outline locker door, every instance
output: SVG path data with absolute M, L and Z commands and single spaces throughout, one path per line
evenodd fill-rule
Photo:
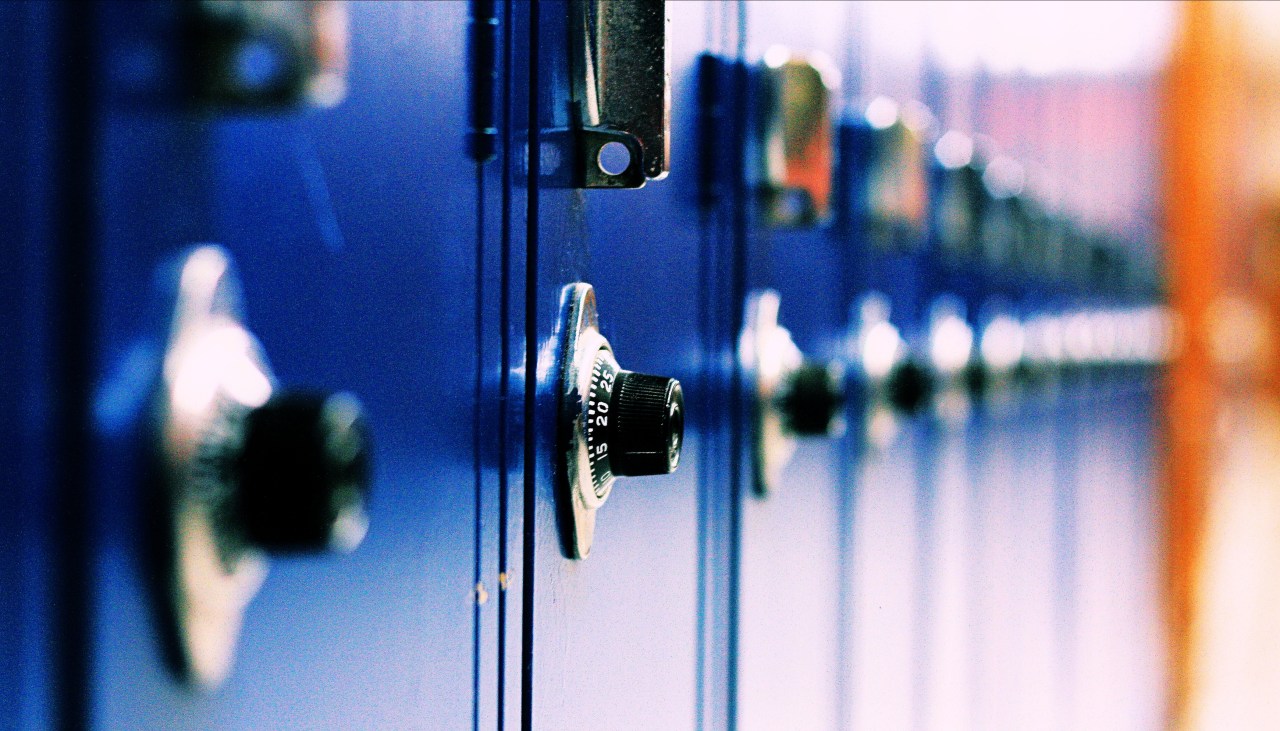
M 21 598 L 24 594 L 21 554 L 24 541 L 20 538 L 25 494 L 14 494 L 23 487 L 23 479 L 5 482 L 12 499 L 19 507 L 3 518 L 0 531 L 6 537 L 0 552 L 0 631 L 4 644 L 0 649 L 7 658 L 20 656 L 25 633 Z M 24 411 L 25 380 L 22 354 L 26 351 L 20 337 L 5 338 L 4 352 L 0 357 L 4 364 L 0 377 L 0 391 L 5 414 L 19 414 Z M 26 130 L 22 117 L 19 70 L 29 62 L 15 50 L 8 50 L 4 64 L 7 72 L 0 80 L 0 97 L 5 100 L 0 109 L 0 119 L 9 129 Z M 0 686 L 6 689 L 0 697 L 0 721 L 17 727 L 24 685 L 21 681 L 20 664 L 6 664 L 0 672 Z M 18 266 L 5 272 L 3 286 L 9 292 L 24 292 L 21 272 L 26 269 L 22 256 L 27 250 L 22 239 L 23 224 L 19 223 L 3 240 L 3 250 L 18 262 Z M 25 18 L 13 7 L 0 10 L 0 45 L 7 49 L 21 49 Z M 27 431 L 24 420 L 13 418 L 7 420 L 4 430 L 5 441 L 16 446 L 18 455 L 28 454 L 35 445 L 35 435 Z M 8 161 L 20 159 L 22 153 L 21 134 L 14 134 L 0 150 L 0 156 L 10 174 L 22 174 L 17 164 L 10 172 Z M 6 299 L 1 318 L 17 330 L 25 313 L 22 297 Z M 23 210 L 22 186 L 4 189 L 0 202 L 4 210 L 18 212 Z
M 67 345 L 50 324 L 76 317 L 80 312 L 58 306 L 51 292 L 64 290 L 70 284 L 61 267 L 69 247 L 49 212 L 62 190 L 63 177 L 53 172 L 57 158 L 52 131 L 67 123 L 65 111 L 49 93 L 62 69 L 47 59 L 57 58 L 51 8 L 33 4 L 7 4 L 0 8 L 0 122 L 7 132 L 0 141 L 0 170 L 6 183 L 0 186 L 0 207 L 6 218 L 0 239 L 6 262 L 0 275 L 0 319 L 6 333 L 0 346 L 0 411 L 6 417 L 0 431 L 7 447 L 5 477 L 0 483 L 6 499 L 0 527 L 0 655 L 0 727 L 20 729 L 45 727 L 53 723 L 53 702 L 59 687 L 55 659 L 65 657 L 49 611 L 63 586 L 53 580 L 56 563 L 67 555 L 49 552 L 58 544 L 60 526 L 53 520 L 54 489 L 67 478 L 53 458 L 59 426 L 76 413 L 67 407 L 75 400 L 66 387 L 75 375 L 75 367 L 57 356 Z
M 717 463 L 710 443 L 719 439 L 710 402 L 700 390 L 728 354 L 711 348 L 703 323 L 707 278 L 730 276 L 725 269 L 708 270 L 709 223 L 700 220 L 696 201 L 695 58 L 705 48 L 704 23 L 715 3 L 667 3 L 671 77 L 671 173 L 639 190 L 577 190 L 553 187 L 545 175 L 529 183 L 526 288 L 512 292 L 512 301 L 523 302 L 522 363 L 512 363 L 529 378 L 524 395 L 524 534 L 513 533 L 512 555 L 523 550 L 522 691 L 524 721 L 539 729 L 692 728 L 708 705 L 697 672 L 709 652 L 704 621 L 725 615 L 701 603 L 701 581 L 709 557 L 703 532 L 711 519 L 700 513 L 700 494 L 725 492 L 725 456 Z M 558 318 L 563 287 L 579 280 L 595 286 L 601 327 L 623 368 L 678 378 L 684 386 L 688 419 L 679 467 L 672 475 L 621 478 L 597 514 L 593 546 L 587 559 L 567 559 L 557 516 L 562 465 L 557 452 L 556 398 Z M 558 1 L 534 4 L 528 23 L 530 53 L 519 69 L 536 93 L 530 118 L 545 140 L 553 129 L 566 127 L 570 3 Z M 543 153 L 540 163 L 549 167 L 554 161 Z
M 132 87 L 178 31 L 171 4 L 102 7 L 96 59 L 102 64 L 94 218 L 97 236 L 94 306 L 100 318 L 91 356 L 97 368 L 98 442 L 90 464 L 97 536 L 91 723 L 112 728 L 236 727 L 459 728 L 495 718 L 496 610 L 485 598 L 495 585 L 496 523 L 480 513 L 493 510 L 491 424 L 492 415 L 477 410 L 477 357 L 496 358 L 500 338 L 486 321 L 484 341 L 477 343 L 477 296 L 482 276 L 499 276 L 477 246 L 480 199 L 496 217 L 497 180 L 482 179 L 466 154 L 466 3 L 350 3 L 351 46 L 348 97 L 333 109 L 251 113 L 185 109 L 137 98 Z M 217 692 L 193 692 L 180 686 L 163 668 L 151 602 L 140 445 L 146 438 L 148 380 L 138 374 L 157 367 L 165 319 L 149 317 L 145 305 L 175 255 L 198 242 L 218 242 L 231 254 L 240 273 L 248 326 L 258 337 L 281 385 L 352 390 L 363 400 L 372 433 L 373 493 L 368 537 L 351 555 L 274 558 L 259 594 L 248 605 L 233 671 Z
M 797 438 L 795 453 L 765 496 L 753 482 L 752 370 L 744 371 L 745 412 L 738 414 L 742 436 L 741 539 L 736 714 L 741 729 L 840 728 L 847 690 L 846 576 L 851 570 L 842 557 L 850 537 L 852 485 L 842 471 L 842 453 L 853 447 L 857 429 L 850 429 L 846 439 L 835 433 Z M 824 221 L 794 225 L 771 223 L 764 213 L 758 188 L 762 182 L 753 175 L 746 200 L 749 223 L 735 243 L 745 250 L 747 295 L 768 287 L 779 294 L 778 323 L 789 329 L 800 351 L 812 362 L 843 362 L 850 307 L 846 247 L 838 226 L 834 199 L 831 215 Z M 786 3 L 749 3 L 745 5 L 745 58 L 759 76 L 767 64 L 777 64 L 787 52 L 821 69 L 830 94 L 827 103 L 832 148 L 836 122 L 845 103 L 839 77 L 851 77 L 854 71 L 843 66 L 850 8 L 843 4 L 807 4 L 800 13 Z M 756 115 L 767 102 L 753 97 L 750 109 Z M 823 173 L 828 185 L 840 186 L 833 173 Z

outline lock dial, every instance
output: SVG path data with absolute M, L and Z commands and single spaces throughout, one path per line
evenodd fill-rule
M 607 496 L 615 480 L 610 449 L 610 407 L 619 369 L 608 347 L 600 347 L 591 370 L 589 396 L 587 400 L 586 427 L 586 440 L 592 493 L 601 503 Z
M 681 385 L 675 379 L 632 372 L 620 368 L 607 341 L 598 330 L 594 293 L 590 285 L 579 283 L 565 288 L 563 307 L 564 315 L 563 378 L 561 396 L 562 452 L 564 456 L 561 510 L 566 555 L 582 559 L 589 553 L 593 540 L 596 510 L 606 501 L 618 477 L 667 474 L 677 469 L 683 440 L 684 409 Z

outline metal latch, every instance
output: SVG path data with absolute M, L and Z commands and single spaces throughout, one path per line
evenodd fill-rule
M 766 51 L 757 79 L 758 101 L 756 155 L 757 174 L 765 221 L 774 226 L 806 226 L 825 220 L 831 211 L 833 169 L 835 156 L 830 108 L 833 91 L 839 88 L 840 76 L 832 61 L 819 52 L 800 57 L 779 45 Z
M 572 118 L 573 186 L 587 188 L 640 188 L 649 180 L 663 179 L 669 171 L 670 77 L 665 34 L 666 26 L 665 0 L 573 0 L 570 4 L 571 57 L 570 61 Z
M 924 141 L 933 122 L 927 109 L 916 103 L 901 105 L 886 97 L 878 97 L 869 102 L 864 116 L 845 125 L 842 154 L 847 154 L 855 169 L 850 186 L 851 198 L 842 203 L 858 231 L 878 249 L 892 251 L 918 250 L 927 229 L 929 172 L 927 147 Z M 972 153 L 971 143 L 950 137 L 944 149 L 947 155 L 958 157 Z M 967 143 L 971 148 L 967 152 L 963 149 Z
M 276 109 L 307 105 L 327 107 L 336 105 L 345 97 L 349 36 L 347 10 L 342 0 L 200 0 L 190 5 L 189 28 L 193 93 L 202 105 L 238 109 Z

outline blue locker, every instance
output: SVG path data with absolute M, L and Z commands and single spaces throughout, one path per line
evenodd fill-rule
M 93 309 L 100 317 L 90 353 L 99 415 L 89 489 L 95 516 L 92 669 L 86 688 L 88 724 L 112 728 L 239 727 L 362 727 L 457 728 L 496 717 L 496 609 L 498 545 L 490 429 L 477 430 L 478 368 L 478 284 L 492 297 L 499 272 L 476 248 L 478 226 L 497 227 L 479 211 L 495 212 L 498 182 L 480 178 L 463 145 L 467 114 L 465 49 L 469 8 L 461 3 L 351 3 L 350 94 L 333 110 L 254 112 L 196 109 L 156 92 L 167 80 L 145 76 L 156 65 L 176 64 L 170 45 L 182 32 L 175 4 L 97 7 L 103 45 L 92 56 L 100 66 L 92 220 L 96 228 Z M 164 334 L 164 321 L 147 310 L 174 257 L 200 242 L 218 242 L 232 255 L 242 281 L 246 315 L 281 383 L 357 391 L 372 423 L 374 484 L 369 537 L 351 556 L 273 559 L 261 591 L 248 607 L 234 668 L 223 688 L 201 694 L 182 687 L 163 667 L 148 585 L 146 527 L 140 521 L 148 398 Z M 482 345 L 488 373 L 495 371 L 498 334 L 485 319 Z
M 705 48 L 705 18 L 716 9 L 712 3 L 668 3 L 667 41 L 671 76 L 671 176 L 638 190 L 584 190 L 562 187 L 546 153 L 528 189 L 526 283 L 511 294 L 524 314 L 513 366 L 535 381 L 525 384 L 524 533 L 513 533 L 511 555 L 523 554 L 522 655 L 523 723 L 546 728 L 690 728 L 723 717 L 723 698 L 706 685 L 724 678 L 709 665 L 723 650 L 711 625 L 720 622 L 728 600 L 722 590 L 708 598 L 709 566 L 724 561 L 725 540 L 706 533 L 724 522 L 699 503 L 727 488 L 723 421 L 712 410 L 715 397 L 701 388 L 717 382 L 727 354 L 707 342 L 706 309 L 724 306 L 707 300 L 709 279 L 726 273 L 709 249 L 720 234 L 698 210 L 695 59 Z M 687 395 L 688 422 L 678 470 L 670 476 L 622 478 L 597 514 L 594 541 L 588 558 L 568 559 L 558 515 L 563 466 L 556 442 L 561 300 L 565 286 L 581 281 L 595 287 L 601 326 L 623 368 L 679 378 Z M 528 13 L 529 57 L 519 59 L 513 78 L 526 79 L 534 94 L 528 116 L 515 123 L 545 147 L 573 122 L 568 95 L 573 28 L 568 21 L 576 5 L 559 1 L 516 6 L 516 13 Z
M 742 467 L 740 543 L 741 582 L 738 592 L 737 692 L 732 700 L 738 728 L 844 728 L 848 688 L 848 565 L 841 554 L 849 547 L 852 485 L 841 469 L 843 450 L 853 448 L 856 426 L 845 435 L 798 437 L 794 454 L 766 496 L 751 484 L 752 439 L 749 413 L 738 412 Z M 843 216 L 834 200 L 828 216 L 791 225 L 769 221 L 775 215 L 760 196 L 761 172 L 754 167 L 761 141 L 753 125 L 747 174 L 746 221 L 733 245 L 744 248 L 746 294 L 772 288 L 779 296 L 779 323 L 790 330 L 800 351 L 812 362 L 844 362 L 849 323 L 848 248 L 835 221 Z M 783 3 L 744 3 L 744 53 L 755 78 L 748 111 L 759 115 L 768 88 L 760 77 L 787 52 L 818 69 L 828 90 L 831 117 L 837 119 L 846 97 L 840 76 L 850 76 L 838 31 L 848 29 L 850 7 L 842 4 L 814 5 L 799 14 Z M 752 389 L 750 369 L 741 387 L 748 392 Z M 844 182 L 831 173 L 836 189 Z M 749 392 L 742 400 L 750 412 Z

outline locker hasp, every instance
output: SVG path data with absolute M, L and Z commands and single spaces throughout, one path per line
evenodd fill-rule
M 346 96 L 349 43 L 349 23 L 345 5 L 340 0 L 198 0 L 187 5 L 192 92 L 202 105 L 221 109 L 248 110 L 284 109 L 308 105 L 331 108 Z
M 670 74 L 667 49 L 665 0 L 573 0 L 569 3 L 571 44 L 570 67 L 571 80 L 570 97 L 574 113 L 568 133 L 573 150 L 573 188 L 641 188 L 647 181 L 665 178 L 669 170 L 670 108 Z M 544 130 L 549 139 L 565 142 L 566 135 Z
M 833 91 L 839 87 L 839 71 L 821 52 L 799 57 L 780 45 L 767 50 L 755 76 L 757 103 L 754 144 L 759 190 L 764 218 L 769 224 L 779 226 L 806 226 L 825 220 L 830 214 L 835 154 L 830 107 Z

